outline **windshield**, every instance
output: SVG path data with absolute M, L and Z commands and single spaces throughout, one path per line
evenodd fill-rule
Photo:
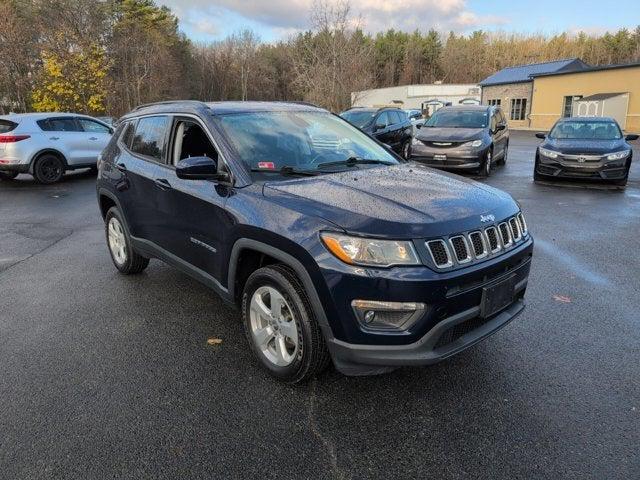
M 317 173 L 328 173 L 337 169 L 351 168 L 354 164 L 353 159 L 372 160 L 392 164 L 398 163 L 395 157 L 383 147 L 369 137 L 346 122 L 327 112 L 289 112 L 253 112 L 221 115 L 216 117 L 247 168 L 258 172 L 258 176 L 266 174 L 272 176 L 284 168 Z M 322 165 L 330 162 L 345 162 L 345 166 L 339 166 L 328 170 Z M 364 168 L 362 163 L 357 163 L 358 168 Z
M 375 111 L 352 110 L 341 113 L 340 116 L 352 124 L 360 128 L 361 128 L 368 124 L 372 119 L 375 115 Z
M 549 138 L 558 139 L 572 139 L 595 140 L 616 140 L 622 138 L 622 134 L 616 123 L 609 121 L 596 122 L 592 121 L 564 121 L 555 125 L 550 133 Z
M 487 127 L 489 119 L 488 111 L 478 110 L 438 110 L 425 124 L 426 127 L 439 127 L 462 128 L 483 128 Z

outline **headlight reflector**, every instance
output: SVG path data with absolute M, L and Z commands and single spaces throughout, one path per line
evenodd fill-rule
M 624 150 L 622 151 L 616 152 L 607 156 L 607 160 L 619 160 L 625 158 L 629 155 L 630 151 L 628 150 Z
M 396 265 L 416 265 L 420 263 L 413 245 L 412 241 L 400 241 L 382 240 L 358 237 L 354 237 L 338 234 L 325 232 L 320 235 L 323 243 L 331 253 L 344 262 L 353 265 L 385 267 Z
M 546 157 L 551 158 L 556 158 L 558 157 L 558 153 L 554 151 L 546 149 L 541 147 L 539 150 L 540 154 Z
M 461 146 L 465 147 L 469 147 L 476 148 L 482 146 L 482 140 L 478 139 L 479 140 L 475 140 L 468 142 L 465 143 Z

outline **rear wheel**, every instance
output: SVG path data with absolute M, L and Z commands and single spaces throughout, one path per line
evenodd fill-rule
M 18 173 L 16 172 L 0 172 L 0 180 L 7 181 L 9 181 L 15 179 L 18 175 Z
M 64 163 L 58 156 L 51 154 L 44 154 L 37 159 L 34 166 L 34 177 L 39 183 L 46 184 L 52 184 L 58 182 L 62 179 L 65 169 Z
M 114 264 L 119 271 L 124 274 L 136 274 L 141 272 L 149 265 L 149 259 L 141 256 L 133 249 L 130 237 L 125 227 L 125 224 L 120 212 L 115 206 L 109 209 L 105 218 L 105 232 L 110 254 Z
M 306 292 L 302 284 L 293 271 L 284 265 L 272 265 L 255 271 L 246 282 L 242 299 L 242 312 L 246 335 L 251 348 L 261 365 L 272 375 L 280 380 L 290 383 L 300 383 L 312 378 L 324 370 L 329 362 L 329 354 L 321 331 L 312 309 Z
M 411 144 L 410 140 L 407 140 L 403 143 L 401 152 L 402 156 L 404 159 L 408 159 L 410 154 L 410 144 Z

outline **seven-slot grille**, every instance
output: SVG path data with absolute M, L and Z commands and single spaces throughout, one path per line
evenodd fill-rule
M 523 215 L 519 214 L 495 226 L 490 226 L 483 230 L 473 231 L 465 235 L 461 234 L 449 237 L 448 243 L 441 239 L 427 241 L 426 244 L 435 266 L 442 269 L 451 267 L 455 264 L 462 265 L 475 260 L 479 260 L 514 246 L 519 242 L 524 239 L 528 231 Z

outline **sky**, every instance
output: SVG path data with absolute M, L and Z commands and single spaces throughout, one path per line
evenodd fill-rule
M 633 29 L 640 24 L 640 10 L 637 0 L 586 1 L 564 0 L 350 0 L 351 10 L 354 16 L 360 17 L 363 29 L 373 33 L 391 28 L 408 31 L 436 29 L 444 32 L 453 31 L 464 33 L 479 29 L 494 31 L 553 34 L 565 31 L 574 32 L 602 33 L 625 27 Z M 169 6 L 180 20 L 180 28 L 193 41 L 213 41 L 247 28 L 254 30 L 262 40 L 270 42 L 283 39 L 309 26 L 309 12 L 314 0 L 158 0 L 158 3 Z

